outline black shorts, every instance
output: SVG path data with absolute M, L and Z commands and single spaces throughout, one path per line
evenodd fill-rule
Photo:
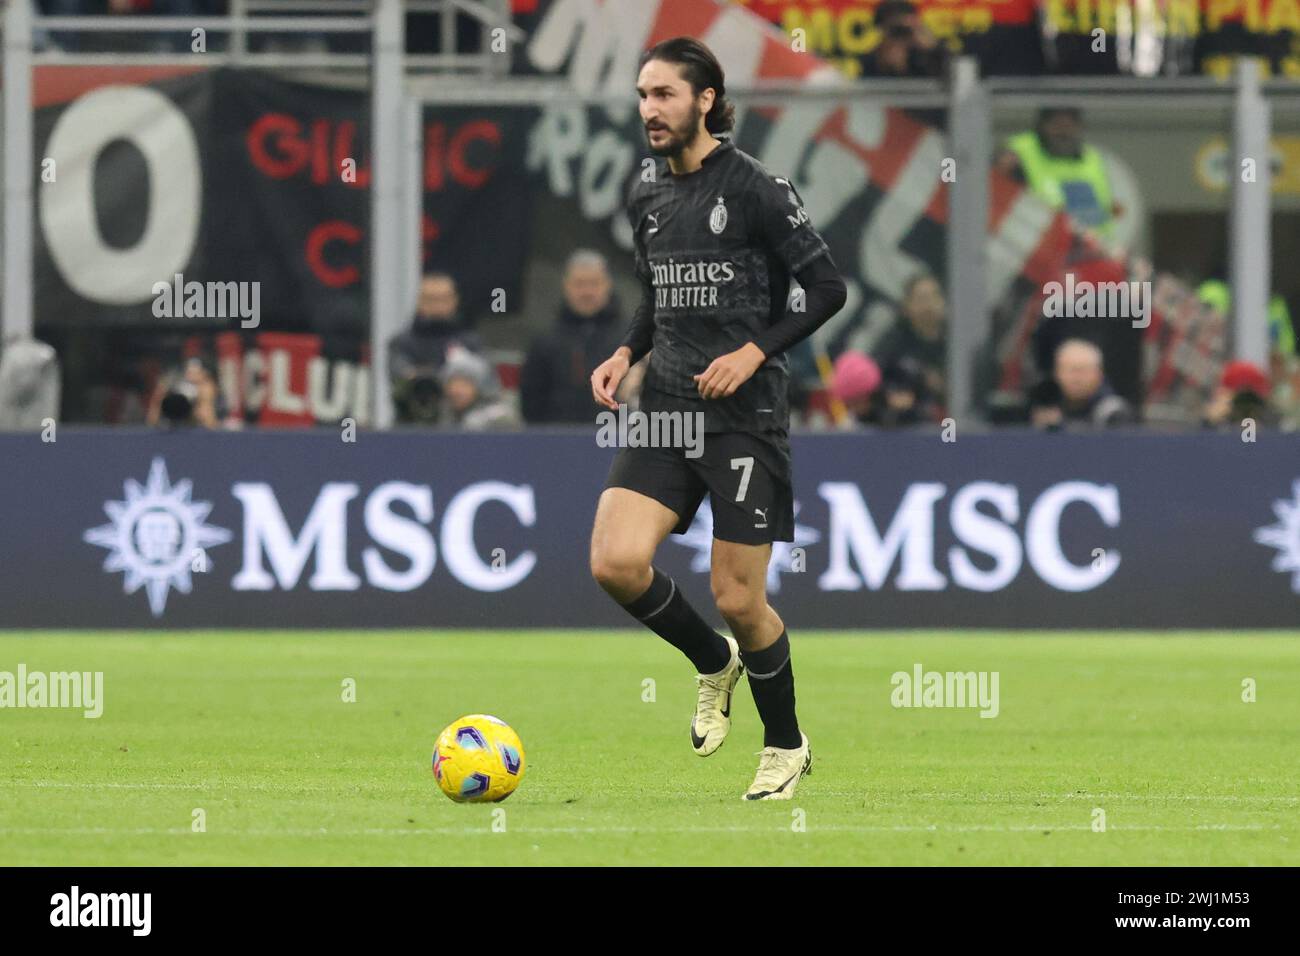
M 714 539 L 744 544 L 762 544 L 777 541 L 793 541 L 794 519 L 791 462 L 788 443 L 783 433 L 706 432 L 699 457 L 689 458 L 684 447 L 622 447 L 617 452 L 605 486 L 627 488 L 659 501 L 680 517 L 673 534 L 686 533 L 706 492 L 710 495 Z

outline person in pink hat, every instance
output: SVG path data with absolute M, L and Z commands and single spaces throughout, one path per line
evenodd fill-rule
M 882 376 L 878 364 L 864 352 L 850 350 L 841 354 L 834 363 L 831 392 L 846 408 L 854 425 L 871 424 L 873 396 L 880 387 Z

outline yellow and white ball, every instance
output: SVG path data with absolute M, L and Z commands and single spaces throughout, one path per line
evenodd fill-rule
M 508 724 L 493 715 L 471 714 L 460 718 L 449 725 L 438 736 L 433 752 L 432 769 L 440 789 L 452 800 L 458 802 L 499 802 L 515 791 L 525 772 L 525 755 L 521 739 Z

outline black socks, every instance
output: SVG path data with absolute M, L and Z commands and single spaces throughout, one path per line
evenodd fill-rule
M 726 667 L 730 660 L 730 647 L 720 634 L 713 630 L 686 600 L 672 579 L 657 568 L 653 568 L 653 578 L 650 586 L 641 596 L 622 607 L 669 643 L 683 652 L 701 674 L 714 674 Z
M 761 651 L 753 652 L 741 649 L 740 656 L 748 672 L 749 685 L 764 727 L 764 745 L 785 749 L 794 749 L 802 746 L 802 736 L 796 719 L 794 681 L 790 658 L 790 646 L 787 632 L 783 631 L 777 641 Z
M 725 640 L 704 621 L 679 591 L 672 579 L 655 567 L 651 584 L 641 596 L 622 607 L 665 640 L 683 652 L 701 674 L 714 674 L 726 667 L 730 660 L 730 649 Z M 796 719 L 794 681 L 790 658 L 790 645 L 787 632 L 783 631 L 779 638 L 769 647 L 757 652 L 739 651 L 748 673 L 750 688 L 764 726 L 764 745 L 793 750 L 801 746 L 802 738 Z

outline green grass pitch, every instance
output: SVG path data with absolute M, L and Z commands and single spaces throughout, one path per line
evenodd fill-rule
M 870 865 L 1294 865 L 1300 863 L 1300 645 L 1292 634 L 793 633 L 800 721 L 814 746 L 815 766 L 792 802 L 743 803 L 739 798 L 756 768 L 762 733 L 747 685 L 738 686 L 731 737 L 705 760 L 691 751 L 687 732 L 694 699 L 693 669 L 676 651 L 646 632 L 448 631 L 440 632 L 222 632 L 169 634 L 0 632 L 0 671 L 104 671 L 105 708 L 99 720 L 69 710 L 0 709 L 0 865 L 861 864 Z M 438 792 L 429 769 L 431 742 L 444 724 L 471 711 L 493 713 L 513 724 L 525 743 L 528 770 L 519 791 L 500 805 L 455 805 Z M 890 675 L 920 662 L 927 671 L 998 671 L 1001 713 L 989 720 L 970 710 L 893 708 Z M 344 679 L 356 680 L 356 702 L 343 702 Z M 1241 700 L 1246 678 L 1256 681 L 1257 701 Z M 194 810 L 203 810 L 205 832 L 193 832 Z

